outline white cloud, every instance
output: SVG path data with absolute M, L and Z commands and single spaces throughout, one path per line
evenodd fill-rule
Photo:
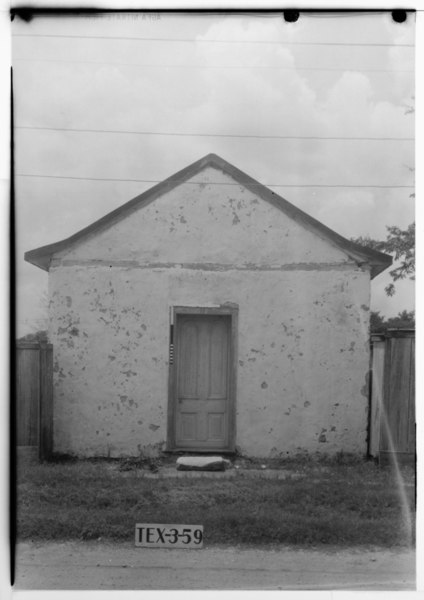
M 122 21 L 115 25 L 118 34 L 197 38 L 199 44 L 184 44 L 89 40 L 17 39 L 15 45 L 21 58 L 37 57 L 147 64 L 220 66 L 224 68 L 151 68 L 71 63 L 17 62 L 15 66 L 16 124 L 114 130 L 229 133 L 258 135 L 408 137 L 413 133 L 413 119 L 405 113 L 403 105 L 413 93 L 412 77 L 404 73 L 375 74 L 352 70 L 352 66 L 392 69 L 411 69 L 409 49 L 382 49 L 264 44 L 208 44 L 203 40 L 264 40 L 275 41 L 348 40 L 410 43 L 413 34 L 411 24 L 406 34 L 377 18 L 348 20 L 302 19 L 302 23 L 289 25 L 280 19 L 210 17 L 208 21 L 195 19 L 164 20 L 147 29 L 147 24 Z M 211 151 L 216 153 L 264 183 L 309 184 L 410 185 L 414 162 L 413 143 L 315 140 L 270 140 L 245 138 L 141 136 L 17 130 L 16 166 L 18 172 L 91 177 L 107 177 L 160 180 Z M 18 207 L 20 211 L 18 253 L 66 237 L 146 189 L 148 184 L 31 179 L 18 179 Z M 400 224 L 405 227 L 413 218 L 413 203 L 408 189 L 336 188 L 280 188 L 276 191 L 345 236 L 385 236 L 385 225 Z M 111 20 L 71 26 L 56 20 L 54 32 L 66 31 L 112 35 L 115 26 Z M 35 286 L 41 284 L 35 267 L 26 264 L 21 276 Z M 341 68 L 331 72 L 295 70 L 297 66 Z M 387 308 L 387 300 L 376 287 L 375 300 Z M 51 31 L 48 20 L 37 24 L 38 31 Z M 404 296 L 398 295 L 391 306 L 399 305 Z M 25 310 L 31 314 L 30 302 L 24 299 Z

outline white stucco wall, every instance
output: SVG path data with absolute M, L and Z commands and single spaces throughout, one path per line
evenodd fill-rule
M 206 183 L 183 185 L 156 199 L 153 203 L 53 259 L 49 278 L 51 305 L 50 337 L 54 345 L 54 441 L 55 451 L 88 456 L 115 456 L 155 454 L 165 447 L 167 424 L 169 327 L 171 306 L 217 306 L 230 302 L 239 306 L 236 426 L 236 444 L 242 453 L 258 456 L 275 456 L 300 450 L 328 452 L 366 452 L 367 404 L 369 273 L 356 266 L 342 251 L 286 217 L 281 211 L 242 188 L 216 169 L 208 169 L 192 179 Z M 221 185 L 206 185 L 209 180 Z

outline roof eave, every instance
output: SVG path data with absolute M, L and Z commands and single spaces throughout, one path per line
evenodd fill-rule
M 383 262 L 370 262 L 371 270 L 371 279 L 373 279 L 374 278 L 385 270 L 392 265 L 393 261 L 392 257 L 388 255 L 384 255 L 389 259 L 387 261 Z
M 42 269 L 48 271 L 50 267 L 52 256 L 88 235 L 95 233 L 112 224 L 124 216 L 129 214 L 136 208 L 140 208 L 148 204 L 160 195 L 188 179 L 207 166 L 213 166 L 224 171 L 234 178 L 238 183 L 246 187 L 284 212 L 291 218 L 314 230 L 317 234 L 325 237 L 347 253 L 354 260 L 359 264 L 369 264 L 372 279 L 392 264 L 392 257 L 377 251 L 359 245 L 345 238 L 318 221 L 239 169 L 215 154 L 209 154 L 159 183 L 70 237 L 61 241 L 26 252 L 24 256 L 25 260 Z
M 368 248 L 365 254 L 367 260 L 371 268 L 371 278 L 373 278 L 391 266 L 393 262 L 393 256 L 379 252 Z
M 214 154 L 209 154 L 186 167 L 138 195 L 126 203 L 87 226 L 66 239 L 28 251 L 24 255 L 24 259 L 28 262 L 44 270 L 49 271 L 52 255 L 65 249 L 87 235 L 92 234 L 108 226 L 126 214 L 128 214 L 136 207 L 140 207 L 152 201 L 161 194 L 169 190 L 188 179 L 206 166 L 216 164 L 220 166 L 225 161 Z
M 42 269 L 42 270 L 49 271 L 50 264 L 51 260 L 51 253 L 47 250 L 50 246 L 46 246 L 31 251 L 27 251 L 24 255 L 24 260 Z

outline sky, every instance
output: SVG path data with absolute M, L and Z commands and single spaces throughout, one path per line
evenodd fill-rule
M 414 112 L 414 17 L 410 15 L 406 23 L 394 23 L 389 12 L 380 14 L 344 15 L 305 14 L 295 23 L 286 23 L 279 14 L 198 15 L 162 13 L 92 17 L 38 18 L 28 23 L 15 19 L 12 26 L 12 61 L 14 73 L 16 202 L 17 218 L 17 334 L 21 335 L 45 327 L 47 273 L 23 260 L 24 252 L 66 238 L 182 168 L 213 151 L 346 238 L 362 236 L 385 239 L 387 226 L 407 227 L 414 219 Z M 391 280 L 387 272 L 373 280 L 371 308 L 389 316 L 414 308 L 414 282 L 406 280 L 397 285 L 396 295 L 388 298 L 383 289 Z

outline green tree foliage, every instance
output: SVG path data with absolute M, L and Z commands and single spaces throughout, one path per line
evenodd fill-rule
M 40 330 L 34 333 L 30 333 L 23 336 L 18 339 L 19 342 L 40 342 L 47 343 L 48 341 L 48 335 L 46 330 Z
M 404 230 L 396 226 L 390 226 L 386 227 L 388 233 L 386 239 L 381 241 L 373 239 L 369 237 L 361 237 L 353 239 L 354 242 L 363 246 L 393 255 L 396 265 L 389 273 L 394 281 L 385 287 L 386 294 L 390 296 L 394 295 L 395 291 L 395 287 L 394 282 L 407 278 L 415 280 L 415 221 Z
M 409 311 L 405 310 L 398 313 L 397 317 L 392 317 L 388 319 L 380 315 L 380 311 L 372 311 L 370 315 L 370 323 L 371 333 L 384 333 L 389 328 L 404 329 L 415 328 L 415 311 Z

